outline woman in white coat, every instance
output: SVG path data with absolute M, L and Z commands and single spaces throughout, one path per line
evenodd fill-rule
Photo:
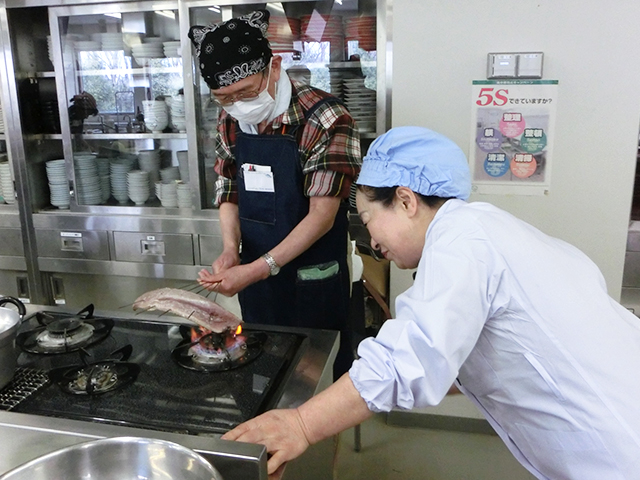
M 420 127 L 398 127 L 373 141 L 358 178 L 357 208 L 372 237 L 372 245 L 401 268 L 417 268 L 414 285 L 396 299 L 396 318 L 385 322 L 376 338 L 365 339 L 358 348 L 359 359 L 337 383 L 296 409 L 270 411 L 228 432 L 223 438 L 265 444 L 270 453 L 269 472 L 303 452 L 309 445 L 361 422 L 373 413 L 399 407 L 408 409 L 438 404 L 454 382 L 480 409 L 515 456 L 532 474 L 541 479 L 609 480 L 640 479 L 640 320 L 608 296 L 604 280 L 596 265 L 575 247 L 545 234 L 494 206 L 481 202 L 467 203 L 471 185 L 467 161 L 462 151 L 449 139 Z

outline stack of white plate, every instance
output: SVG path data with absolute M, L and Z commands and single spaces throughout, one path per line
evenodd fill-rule
M 337 70 L 332 69 L 330 72 L 330 93 L 335 96 L 342 99 L 343 97 L 343 88 L 344 72 Z
M 4 120 L 3 109 L 1 101 L 0 104 L 0 133 L 4 133 L 5 129 Z
M 10 168 L 8 161 L 0 162 L 0 191 L 4 199 L 5 203 L 10 204 L 15 203 L 15 191 Z
M 172 98 L 170 107 L 172 127 L 180 132 L 186 132 L 185 102 L 184 95 L 177 95 Z
M 74 43 L 74 47 L 76 51 L 101 51 L 101 42 L 93 40 L 76 40 Z
M 180 41 L 168 41 L 163 43 L 163 50 L 164 56 L 169 58 L 174 57 L 180 57 Z
M 182 182 L 177 182 L 177 203 L 179 208 L 192 208 L 191 196 L 191 192 L 190 185 Z
M 76 181 L 76 186 L 77 200 L 79 205 L 97 205 L 102 203 L 102 190 L 98 173 L 98 169 L 95 155 L 74 155 L 74 165 Z
M 65 160 L 63 159 L 57 159 L 46 162 L 46 170 L 50 192 L 50 203 L 60 209 L 68 209 L 70 205 L 70 195 L 69 186 L 66 173 Z
M 189 172 L 188 157 L 188 153 L 187 149 L 182 151 L 177 151 L 176 154 L 178 161 L 179 167 L 180 179 L 184 182 L 188 183 L 190 179 Z
M 133 160 L 126 158 L 118 158 L 111 160 L 110 165 L 111 192 L 115 199 L 121 204 L 126 204 L 129 199 L 128 192 L 127 173 L 133 169 Z
M 175 166 L 171 166 L 160 170 L 161 181 L 164 182 L 162 183 L 176 180 L 180 180 L 180 176 L 179 167 Z
M 159 150 L 140 150 L 138 153 L 138 161 L 139 169 L 148 173 L 149 182 L 150 186 L 154 186 L 156 182 L 160 180 L 160 176 L 161 158 Z
M 102 196 L 102 203 L 106 203 L 111 196 L 110 177 L 110 169 L 109 158 L 105 157 L 97 157 L 96 160 L 97 164 Z
M 143 40 L 144 43 L 136 44 L 132 45 L 131 49 L 133 57 L 138 64 L 145 66 L 148 64 L 148 60 L 152 58 L 164 58 L 164 52 L 161 38 L 159 42 L 151 39 L 161 37 L 148 37 Z
M 146 128 L 150 130 L 154 133 L 160 133 L 168 126 L 169 118 L 168 109 L 165 100 L 143 100 L 143 111 L 145 124 Z
M 51 35 L 47 35 L 46 40 L 47 38 L 47 51 L 49 60 L 53 63 L 53 54 L 52 52 L 53 48 L 52 39 Z
M 171 181 L 165 182 L 163 181 L 161 185 L 161 196 L 160 194 L 161 206 L 169 208 L 178 208 L 178 202 L 177 187 L 178 183 L 175 181 Z
M 356 121 L 358 128 L 360 132 L 371 132 L 375 131 L 376 125 L 376 92 L 365 87 L 365 79 L 343 79 L 344 91 L 344 102 L 352 116 Z
M 96 33 L 91 35 L 92 40 L 101 42 L 101 47 L 103 51 L 113 51 L 124 50 L 124 44 L 123 37 L 122 33 L 118 32 L 111 32 L 107 33 Z
M 129 198 L 137 205 L 143 205 L 148 199 L 150 194 L 149 177 L 148 172 L 140 170 L 132 170 L 127 173 L 128 193 Z

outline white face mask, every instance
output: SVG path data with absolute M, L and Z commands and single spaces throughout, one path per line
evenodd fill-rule
M 270 79 L 271 67 L 271 61 L 269 65 L 269 73 L 266 87 L 257 97 L 250 100 L 239 100 L 228 106 L 223 106 L 225 111 L 237 120 L 252 125 L 256 125 L 268 119 L 274 110 L 276 102 L 274 98 L 270 95 L 268 91 Z

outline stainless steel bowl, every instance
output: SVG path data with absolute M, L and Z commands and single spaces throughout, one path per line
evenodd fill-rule
M 65 479 L 74 480 L 78 479 L 105 480 L 222 480 L 221 476 L 210 463 L 194 451 L 175 443 L 156 439 L 132 437 L 115 437 L 88 442 L 65 448 L 37 458 L 0 476 L 0 480 L 54 480 Z

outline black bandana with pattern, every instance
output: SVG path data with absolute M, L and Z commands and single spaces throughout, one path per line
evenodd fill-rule
M 266 10 L 258 10 L 248 14 L 223 22 L 205 27 L 201 26 L 192 26 L 188 35 L 196 49 L 196 53 L 203 78 L 211 89 L 219 89 L 233 84 L 243 79 L 260 72 L 266 68 L 272 56 L 272 52 L 268 41 L 266 37 L 270 13 Z

